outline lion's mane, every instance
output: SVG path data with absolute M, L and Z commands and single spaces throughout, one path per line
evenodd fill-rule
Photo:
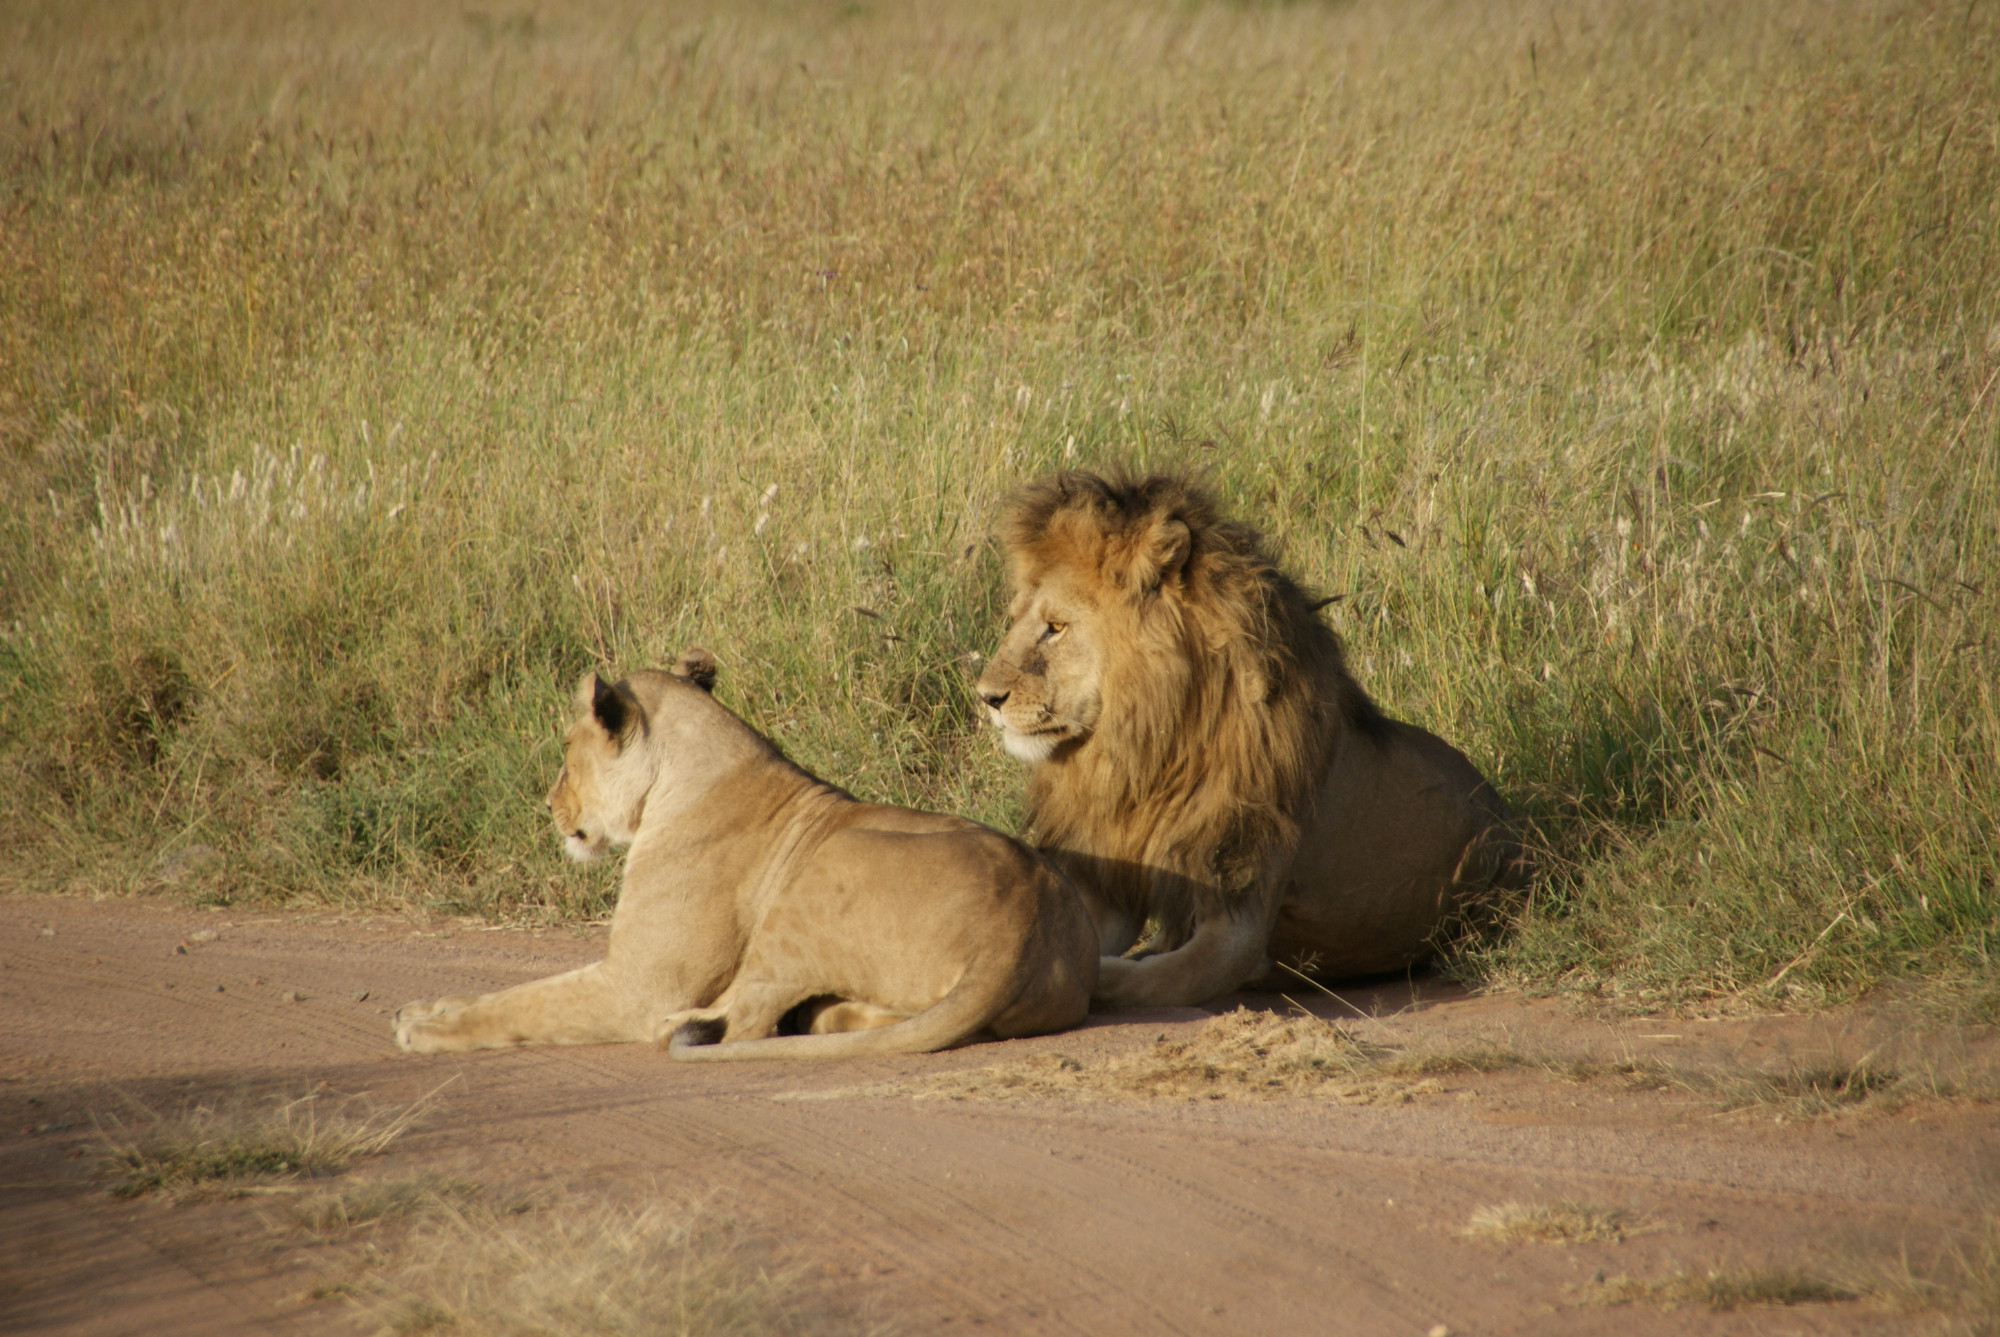
M 1066 764 L 1036 766 L 1029 790 L 1030 837 L 1051 853 L 1073 863 L 1120 909 L 1159 917 L 1168 947 L 1184 939 L 1196 921 L 1237 908 L 1274 861 L 1287 861 L 1331 751 L 1347 729 L 1379 738 L 1387 722 L 1346 669 L 1339 638 L 1318 618 L 1318 604 L 1277 568 L 1253 527 L 1220 517 L 1209 495 L 1183 478 L 1065 472 L 1017 492 L 997 530 L 1019 590 L 1054 569 L 1094 581 L 1102 606 L 1123 605 L 1135 630 L 1130 637 L 1107 637 L 1103 649 L 1104 710 L 1091 743 Z M 1189 531 L 1188 554 L 1178 573 L 1158 587 L 1136 576 L 1148 536 L 1175 519 Z

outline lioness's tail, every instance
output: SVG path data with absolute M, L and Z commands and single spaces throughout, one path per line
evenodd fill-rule
M 970 1040 L 1011 1004 L 1022 989 L 1020 962 L 1008 962 L 1009 969 L 996 962 L 970 970 L 946 995 L 924 1011 L 887 1026 L 826 1034 L 803 1034 L 718 1043 L 727 1025 L 721 1018 L 685 1022 L 671 1037 L 668 1054 L 676 1060 L 713 1061 L 764 1059 L 826 1059 L 935 1052 Z

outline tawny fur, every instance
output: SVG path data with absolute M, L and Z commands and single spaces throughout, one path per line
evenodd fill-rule
M 1337 638 L 1248 526 L 1220 517 L 1207 495 L 1178 477 L 1115 478 L 1066 472 L 1020 491 L 998 531 L 1011 566 L 1014 623 L 979 684 L 1010 751 L 1035 762 L 1029 786 L 1030 837 L 1070 869 L 1086 896 L 1107 954 L 1123 953 L 1149 918 L 1160 924 L 1151 962 L 1107 961 L 1100 973 L 1100 1002 L 1197 1003 L 1262 974 L 1274 944 L 1286 960 L 1331 974 L 1397 969 L 1423 958 L 1440 926 L 1518 879 L 1519 850 L 1506 807 L 1463 756 L 1422 730 L 1384 718 L 1348 672 Z M 1394 850 L 1353 823 L 1393 827 Z
M 675 1058 L 817 1058 L 936 1050 L 978 1037 L 1036 1034 L 1075 1025 L 1085 1014 L 1098 960 L 1091 922 L 1061 872 L 1018 841 L 963 819 L 859 802 L 801 770 L 708 694 L 713 658 L 691 651 L 672 673 L 642 671 L 615 685 L 586 675 L 549 808 L 570 854 L 584 860 L 630 845 L 604 962 L 493 994 L 407 1004 L 394 1020 L 398 1045 L 421 1052 L 518 1045 L 670 1040 Z M 803 1034 L 777 1034 L 788 1018 Z

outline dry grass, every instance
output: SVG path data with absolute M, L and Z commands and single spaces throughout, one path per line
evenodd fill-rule
M 799 1098 L 885 1093 L 948 1099 L 1222 1100 L 1309 1097 L 1352 1103 L 1401 1102 L 1446 1090 L 1438 1078 L 1516 1071 L 1572 1083 L 1608 1082 L 1630 1089 L 1673 1092 L 1711 1106 L 1716 1115 L 1751 1114 L 1797 1121 L 1893 1111 L 1920 1100 L 1992 1101 L 2000 1097 L 1990 1070 L 1971 1070 L 1953 1077 L 1919 1066 L 1903 1073 L 1871 1053 L 1857 1058 L 1826 1057 L 1765 1070 L 1728 1062 L 1705 1066 L 1632 1058 L 1604 1058 L 1522 1046 L 1486 1038 L 1419 1037 L 1400 1045 L 1363 1039 L 1345 1025 L 1320 1018 L 1241 1008 L 1208 1020 L 1186 1040 L 1161 1036 L 1130 1052 L 1088 1062 L 1055 1052 L 1010 1062 Z
M 1814 1274 L 1793 1268 L 1767 1267 L 1679 1274 L 1656 1282 L 1621 1276 L 1587 1286 L 1579 1293 L 1587 1303 L 1611 1305 L 1644 1302 L 1671 1308 L 1697 1304 L 1720 1310 L 1848 1302 L 1862 1298 L 1858 1292 Z
M 863 1329 L 813 1300 L 798 1271 L 772 1266 L 764 1252 L 697 1211 L 656 1205 L 637 1211 L 608 1206 L 514 1216 L 467 1206 L 417 1226 L 400 1242 L 386 1271 L 370 1281 L 365 1310 L 384 1332 L 404 1333 L 443 1329 L 471 1337 L 527 1337 L 531 1334 L 590 1333 L 610 1337 L 727 1337 L 731 1334 L 838 1333 Z
M 1776 1266 L 1681 1273 L 1656 1281 L 1620 1276 L 1579 1289 L 1579 1299 L 1594 1304 L 1654 1303 L 1670 1308 L 1691 1303 L 1726 1309 L 1856 1301 L 1895 1311 L 1936 1316 L 1943 1324 L 1935 1330 L 1952 1337 L 1989 1337 L 2000 1332 L 2000 1218 L 1988 1213 L 1974 1229 L 1950 1240 L 1920 1263 L 1904 1248 L 1885 1260 L 1879 1251 L 1847 1249 L 1823 1266 L 1809 1269 Z
M 344 1182 L 286 1203 L 285 1219 L 292 1228 L 325 1242 L 343 1239 L 357 1231 L 394 1223 L 405 1223 L 449 1212 L 482 1196 L 480 1186 L 469 1181 L 428 1173 L 405 1176 Z
M 1947 1239 L 1942 1247 L 1915 1258 L 1906 1246 L 1885 1257 L 1882 1251 L 1849 1250 L 1839 1266 L 1829 1270 L 1844 1288 L 1855 1291 L 1886 1307 L 1903 1312 L 1941 1315 L 1946 1322 L 1940 1331 L 1948 1337 L 1993 1337 L 2000 1332 L 2000 1215 L 1987 1210 L 1975 1226 Z
M 179 1114 L 160 1115 L 139 1105 L 133 1112 L 100 1119 L 99 1168 L 114 1180 L 112 1192 L 124 1198 L 162 1192 L 177 1200 L 215 1196 L 228 1197 L 292 1186 L 300 1181 L 339 1173 L 356 1159 L 379 1154 L 403 1135 L 424 1111 L 427 1101 L 400 1108 L 382 1108 L 360 1097 L 339 1098 L 313 1093 L 298 1098 L 271 1100 L 258 1105 L 224 1104 L 198 1106 Z
M 1792 1059 L 1777 1067 L 1757 1068 L 1733 1064 L 1700 1067 L 1652 1062 L 1619 1065 L 1618 1075 L 1628 1083 L 1683 1090 L 1713 1102 L 1720 1111 L 1769 1114 L 1791 1120 L 1817 1120 L 1853 1114 L 1885 1114 L 1925 1101 L 1954 1101 L 1989 1104 L 2000 1101 L 2000 1075 L 1989 1061 L 1940 1063 L 1914 1051 L 1901 1064 L 1890 1064 L 1877 1050 L 1857 1056 L 1833 1054 L 1811 1059 Z
M 1868 1103 L 1893 1109 L 1908 1100 L 1915 1084 L 1905 1083 L 1896 1071 L 1877 1062 L 1871 1054 L 1852 1060 L 1828 1060 L 1771 1071 L 1742 1074 L 1726 1073 L 1710 1077 L 1707 1083 L 1730 1108 L 1776 1108 L 1795 1118 L 1815 1118 L 1850 1110 Z
M 1713 998 L 1810 1007 L 1895 979 L 1934 979 L 1955 1010 L 1991 1014 L 2000 919 L 2000 715 L 1992 611 L 2000 580 L 1999 10 L 1918 0 L 1424 3 L 762 6 L 552 0 L 504 21 L 440 0 L 336 5 L 28 0 L 0 18 L 0 885 L 130 889 L 561 917 L 601 913 L 616 873 L 566 867 L 540 816 L 568 686 L 584 667 L 660 663 L 694 641 L 719 653 L 725 698 L 809 765 L 869 796 L 1013 823 L 1020 776 L 976 730 L 962 665 L 993 648 L 1000 575 L 984 537 L 1001 492 L 1063 463 L 1195 466 L 1325 594 L 1360 675 L 1389 709 L 1458 741 L 1536 821 L 1548 875 L 1507 936 L 1459 958 L 1484 979 L 1651 1009 Z M 169 873 L 192 845 L 218 850 L 196 882 Z
M 1590 1242 L 1621 1242 L 1635 1226 L 1630 1213 L 1616 1209 L 1605 1209 L 1565 1199 L 1547 1203 L 1529 1204 L 1511 1201 L 1474 1210 L 1464 1232 L 1469 1237 L 1504 1242 L 1527 1240 L 1564 1244 Z
M 1343 1026 L 1310 1016 L 1288 1016 L 1239 1008 L 1211 1019 L 1187 1040 L 1160 1038 L 1137 1050 L 1088 1063 L 1062 1054 L 1039 1054 L 1017 1062 L 951 1072 L 835 1094 L 907 1094 L 919 1099 L 1260 1100 L 1304 1096 L 1354 1103 L 1400 1102 L 1441 1089 L 1431 1074 L 1449 1070 L 1422 1063 L 1404 1066 L 1401 1052 L 1364 1043 Z
M 1961 1330 L 1969 1337 L 2000 1337 L 2000 1213 L 1988 1212 L 1979 1229 L 1950 1248 L 1942 1278 L 1933 1277 L 1931 1284 L 1943 1291 L 1945 1309 L 1957 1316 Z

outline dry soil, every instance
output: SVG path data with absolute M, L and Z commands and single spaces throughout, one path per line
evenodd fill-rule
M 102 1120 L 124 1111 L 325 1088 L 394 1103 L 437 1092 L 432 1109 L 376 1169 L 428 1170 L 525 1191 L 630 1201 L 691 1194 L 812 1271 L 832 1296 L 898 1332 L 1368 1334 L 1918 1332 L 1940 1321 L 1868 1301 L 1740 1310 L 1590 1303 L 1590 1279 L 1795 1266 L 1823 1273 L 1925 1258 L 1992 1209 L 2000 1148 L 1993 1105 L 1953 1098 L 1809 1119 L 1778 1105 L 1728 1111 L 1711 1090 L 1568 1081 L 1536 1068 L 1457 1074 L 1368 1105 L 1319 1100 L 921 1100 L 899 1090 L 946 1072 L 1055 1053 L 1086 1062 L 1198 1031 L 1209 1011 L 1103 1014 L 1075 1033 L 904 1059 L 821 1065 L 680 1065 L 641 1045 L 408 1057 L 390 1043 L 390 1012 L 407 999 L 499 987 L 585 962 L 602 951 L 603 929 L 494 930 L 466 924 L 186 909 L 154 902 L 0 897 L 0 1331 L 106 1333 L 354 1332 L 354 1313 L 342 1300 L 309 1298 L 328 1255 L 272 1225 L 267 1199 L 175 1205 L 113 1198 L 90 1167 Z M 1296 998 L 1376 1043 L 1442 1049 L 1498 1044 L 1538 1053 L 1663 1061 L 1693 1071 L 1801 1068 L 1874 1049 L 1941 1073 L 1983 1070 L 1982 1041 L 1959 1033 L 1924 1037 L 1882 1011 L 1730 1020 L 1583 1017 L 1552 1001 L 1479 996 L 1421 978 Z M 1481 1206 L 1573 1199 L 1627 1212 L 1642 1228 L 1617 1244 L 1496 1243 L 1463 1233 Z M 1251 1006 L 1290 1009 L 1284 997 L 1250 996 Z

